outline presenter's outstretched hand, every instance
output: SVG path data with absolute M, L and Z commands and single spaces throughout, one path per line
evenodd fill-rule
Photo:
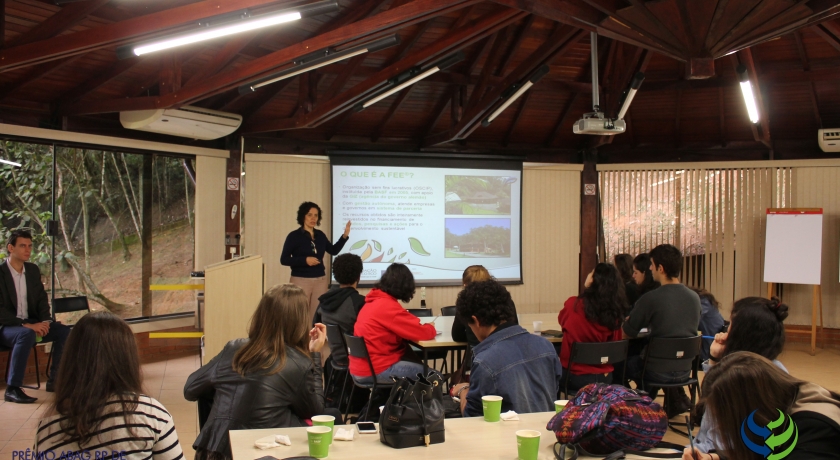
M 307 257 L 306 259 L 306 263 L 310 266 L 315 266 L 320 264 L 320 260 L 318 258 L 314 257 Z
M 345 230 L 343 236 L 344 238 L 348 238 L 350 233 L 351 227 L 351 221 L 348 221 L 345 227 Z
M 309 352 L 319 352 L 326 342 L 326 328 L 324 324 L 320 323 L 316 323 L 313 328 L 309 332 L 310 339 L 309 348 Z

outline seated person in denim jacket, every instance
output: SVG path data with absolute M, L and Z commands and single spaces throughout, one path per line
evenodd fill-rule
M 510 295 L 506 289 L 494 279 L 470 284 L 458 294 L 456 314 L 474 333 L 480 342 L 473 350 L 474 357 L 470 383 L 456 386 L 452 391 L 453 396 L 461 397 L 461 409 L 464 416 L 479 416 L 483 414 L 481 396 L 494 395 L 503 397 L 502 412 L 513 410 L 519 413 L 552 412 L 557 395 L 562 372 L 562 367 L 554 347 L 545 338 L 531 334 L 522 327 L 514 323 L 515 316 Z

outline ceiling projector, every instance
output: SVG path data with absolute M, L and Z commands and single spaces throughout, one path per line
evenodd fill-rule
M 582 119 L 578 120 L 573 127 L 573 133 L 578 134 L 613 135 L 624 133 L 626 129 L 626 124 L 624 120 L 620 119 L 613 120 L 609 118 L 605 118 L 603 112 L 595 112 L 585 114 Z

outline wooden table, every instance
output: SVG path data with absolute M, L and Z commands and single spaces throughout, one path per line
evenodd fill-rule
M 517 459 L 516 431 L 526 429 L 542 432 L 538 460 L 554 460 L 553 447 L 556 439 L 553 433 L 545 429 L 554 412 L 545 413 L 521 414 L 519 421 L 489 423 L 478 417 L 445 420 L 446 442 L 438 444 L 397 450 L 382 444 L 378 434 L 358 434 L 354 442 L 334 441 L 330 448 L 329 458 L 337 460 L 370 459 L 437 460 L 454 458 L 468 460 L 502 459 L 513 460 Z M 252 460 L 271 455 L 279 459 L 296 456 L 308 456 L 308 444 L 305 428 L 282 428 L 284 429 L 231 430 L 229 434 L 233 460 Z M 254 447 L 255 440 L 274 434 L 283 434 L 290 437 L 292 445 L 263 450 Z M 627 455 L 628 459 L 641 458 Z M 354 427 L 349 425 L 344 428 Z

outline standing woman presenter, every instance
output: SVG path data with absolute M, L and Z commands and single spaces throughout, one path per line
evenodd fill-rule
M 290 282 L 304 290 L 309 304 L 309 318 L 313 317 L 319 304 L 319 297 L 328 290 L 329 280 L 325 273 L 325 267 L 323 260 L 325 253 L 336 255 L 341 251 L 349 237 L 351 222 L 347 222 L 344 233 L 335 244 L 332 244 L 324 233 L 316 228 L 321 223 L 322 215 L 321 208 L 314 202 L 304 202 L 299 207 L 297 214 L 297 221 L 301 228 L 293 231 L 287 236 L 283 247 L 280 259 L 281 264 L 292 268 Z

